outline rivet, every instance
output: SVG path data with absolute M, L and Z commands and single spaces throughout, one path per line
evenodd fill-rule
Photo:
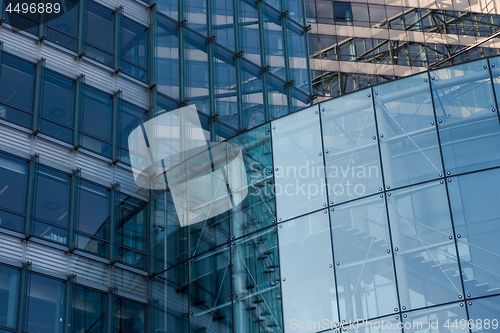
M 383 188 L 381 187 L 380 186 L 379 191 L 383 191 Z
M 324 202 L 323 206 L 327 206 L 326 202 L 325 204 Z
M 282 228 L 282 225 L 280 223 L 279 228 Z
M 441 173 L 439 173 L 439 177 L 442 177 L 444 175 Z
M 442 120 L 440 119 L 439 118 L 438 123 L 442 123 Z
M 449 171 L 448 170 L 447 175 L 450 175 L 452 173 Z
M 272 223 L 275 223 L 275 220 L 273 220 Z
M 376 95 L 378 95 L 378 92 L 373 93 Z
M 399 316 L 395 316 L 395 319 L 399 319 Z
M 319 154 L 318 152 L 318 156 L 322 156 L 322 155 L 321 151 Z
M 441 179 L 440 184 L 443 184 L 443 180 L 442 181 Z
M 460 303 L 460 307 L 463 307 L 463 303 Z
M 334 208 L 331 208 L 331 211 L 334 211 Z
M 383 198 L 383 194 L 382 195 L 381 193 L 380 198 Z
M 376 136 L 373 136 L 373 140 L 376 140 Z
M 390 186 L 385 187 L 388 189 L 390 189 Z
M 458 295 L 458 298 L 461 299 L 462 299 L 462 295 Z
M 454 238 L 450 235 L 449 238 L 450 240 Z
M 278 168 L 275 168 L 275 171 L 278 171 Z
M 324 112 L 325 112 L 325 108 L 322 108 L 321 111 Z
M 278 221 L 281 221 L 282 219 L 283 218 L 279 218 Z
M 390 253 L 390 249 L 387 249 L 387 253 Z
M 382 134 L 380 134 L 380 138 L 383 138 L 384 135 Z
M 457 238 L 460 238 L 461 236 L 461 234 L 457 234 Z
M 282 281 L 286 281 L 286 278 L 282 278 Z
M 492 62 L 491 67 L 495 67 L 495 64 L 493 63 Z
M 396 308 L 394 308 L 394 311 L 398 311 L 398 309 Z
M 331 268 L 334 266 L 331 264 L 328 266 Z
M 272 170 L 269 170 L 269 173 L 272 173 Z
M 404 306 L 401 308 L 404 310 L 407 308 Z
M 275 129 L 277 127 L 273 126 L 272 125 L 272 129 Z
M 367 97 L 371 97 L 371 94 L 367 94 Z
M 339 266 L 340 264 L 340 262 L 336 262 L 336 265 Z
M 468 292 L 467 297 L 471 297 L 471 294 L 469 293 Z
M 492 108 L 492 112 L 495 112 L 497 110 L 494 108 Z
M 234 298 L 237 298 L 237 296 L 238 295 L 234 294 Z
M 334 204 L 334 201 L 330 201 L 330 204 Z
M 406 318 L 407 316 L 407 314 L 404 314 L 403 317 Z
M 269 132 L 269 129 L 266 129 L 266 132 Z
M 315 111 L 315 114 L 318 114 L 318 111 Z
M 329 150 L 326 150 L 325 153 L 328 154 L 329 152 Z
M 279 280 L 276 280 L 276 283 L 279 283 Z
M 387 193 L 388 196 L 392 196 L 391 195 L 390 191 L 389 193 Z
M 472 305 L 472 302 L 468 302 L 468 305 Z
M 396 247 L 395 246 L 394 251 L 398 251 L 398 247 Z
M 452 180 L 453 179 L 448 179 L 448 182 L 451 182 Z
M 424 81 L 425 82 L 429 81 L 425 78 Z
M 488 65 L 483 65 L 483 69 L 484 67 L 486 70 L 487 66 Z
M 430 121 L 432 122 L 429 124 L 434 125 L 434 121 Z
M 275 227 L 273 227 L 272 230 L 275 230 Z
M 324 213 L 327 214 L 327 210 L 324 210 Z
M 433 80 L 435 80 L 435 77 L 433 76 L 430 78 Z

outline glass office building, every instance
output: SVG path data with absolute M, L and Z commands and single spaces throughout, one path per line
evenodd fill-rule
M 310 12 L 322 2 L 282 1 L 99 1 L 64 1 L 68 13 L 57 17 L 0 12 L 0 332 L 58 333 L 235 332 L 454 332 L 499 332 L 500 294 L 500 266 L 498 185 L 500 181 L 500 58 L 470 59 L 495 54 L 480 50 L 495 49 L 494 40 L 454 58 L 465 63 L 418 73 L 442 58 L 425 58 L 421 65 L 390 63 L 391 68 L 419 68 L 413 75 L 326 101 L 327 93 L 318 94 L 317 65 L 331 60 L 315 58 L 313 41 L 328 27 L 310 23 L 321 15 L 329 15 L 325 9 Z M 330 2 L 337 21 L 357 33 L 356 27 L 381 31 L 355 16 L 364 12 L 352 3 Z M 138 177 L 135 151 L 153 147 L 165 153 L 160 172 L 146 164 L 155 158 L 144 154 L 146 180 Z M 476 36 L 494 33 L 495 5 L 468 3 L 458 10 L 484 14 L 491 29 Z M 438 31 L 411 30 L 408 17 L 390 15 L 389 37 L 396 30 L 437 36 Z M 163 118 L 187 109 L 195 112 L 181 121 Z M 361 59 L 335 59 L 361 67 Z M 341 24 L 324 21 L 338 31 L 329 33 L 335 39 Z M 387 19 L 391 4 L 385 4 L 382 20 Z M 179 132 L 190 138 L 188 145 L 179 140 Z M 414 72 L 392 73 L 387 80 Z M 460 14 L 463 23 L 466 18 L 480 14 Z M 147 127 L 153 120 L 159 132 Z

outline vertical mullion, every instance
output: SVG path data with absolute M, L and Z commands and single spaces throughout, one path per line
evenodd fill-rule
M 37 135 L 41 130 L 40 125 L 41 110 L 42 106 L 43 96 L 43 82 L 44 78 L 45 58 L 42 57 L 36 64 L 35 87 L 33 107 L 33 116 L 32 127 L 33 135 Z
M 209 90 L 209 97 L 210 113 L 211 119 L 215 119 L 215 117 L 218 113 L 218 109 L 216 108 L 215 97 L 215 87 L 216 81 L 215 77 L 216 69 L 216 65 L 214 56 L 213 43 L 210 38 L 213 36 L 213 30 L 212 28 L 214 11 L 213 10 L 213 5 L 211 0 L 205 0 L 207 7 L 207 37 L 210 39 L 206 41 L 207 55 L 208 66 Z M 210 122 L 210 128 L 211 126 L 210 135 L 211 133 L 210 141 L 216 141 L 216 120 Z
M 81 176 L 81 168 L 74 169 L 71 177 L 70 194 L 69 226 L 69 232 L 68 243 L 69 253 L 75 250 L 77 246 L 76 242 L 77 238 L 76 236 L 77 230 L 78 209 L 79 205 L 79 197 L 81 181 L 80 174 Z
M 39 41 L 42 42 L 47 38 L 47 15 L 45 11 L 41 12 L 43 13 L 39 13 L 40 22 L 39 23 Z M 40 0 L 40 3 L 44 4 L 48 2 L 45 0 Z
M 110 224 L 109 228 L 110 232 L 109 244 L 109 254 L 110 262 L 113 263 L 115 262 L 115 238 L 117 222 L 118 218 L 119 200 L 120 195 L 119 190 L 119 182 L 112 185 L 110 197 L 110 203 L 111 207 L 110 212 Z
M 114 70 L 117 75 L 122 69 L 121 58 L 122 60 L 122 41 L 123 33 L 122 29 L 123 25 L 123 18 L 124 20 L 123 13 L 124 9 L 123 6 L 119 6 L 113 14 L 114 20 Z
M 241 69 L 241 63 L 240 57 L 235 57 L 236 82 L 237 104 L 238 116 L 239 130 L 245 129 L 246 125 L 246 116 L 243 111 L 243 101 L 242 103 L 243 94 L 241 80 L 242 80 Z M 240 52 L 242 48 L 240 47 L 239 26 L 239 1 L 233 0 L 233 20 L 235 43 L 235 49 L 236 53 Z
M 82 145 L 82 127 L 83 109 L 83 105 L 85 85 L 85 75 L 81 73 L 78 77 L 75 83 L 75 93 L 74 116 L 74 121 L 73 142 L 73 146 L 75 150 L 79 149 Z
M 288 104 L 288 113 L 291 113 L 293 110 L 293 103 L 292 92 L 291 94 L 292 89 L 291 80 L 292 80 L 290 70 L 289 52 L 288 48 L 287 27 L 287 21 L 286 19 L 287 17 L 283 12 L 281 20 L 282 31 L 283 43 L 283 53 L 286 77 L 286 89 Z
M 35 205 L 35 199 L 37 187 L 37 178 L 39 154 L 33 154 L 29 163 L 28 178 L 28 185 L 26 207 L 26 215 L 25 224 L 24 228 L 25 238 L 28 239 L 32 237 L 32 227 L 34 215 Z
M 3 41 L 0 41 L 0 78 L 1 76 L 2 61 L 3 49 Z M 3 0 L 0 0 L 0 6 L 3 6 L 2 3 Z
M 0 0 L 0 24 L 2 24 L 5 20 L 5 9 L 6 3 L 5 5 L 5 0 Z
M 150 10 L 150 25 L 147 31 L 147 37 L 148 35 L 147 42 L 148 44 L 146 48 L 148 55 L 147 59 L 148 63 L 147 65 L 148 71 L 148 83 L 150 88 L 156 86 L 157 82 L 156 72 L 157 68 L 156 59 L 157 59 L 156 54 L 156 49 L 157 23 L 157 14 L 156 10 Z M 157 1 L 155 0 L 149 0 L 152 1 Z
M 78 36 L 77 49 L 77 53 L 79 57 L 82 57 L 85 53 L 85 49 L 86 27 L 86 22 L 87 4 L 87 0 L 79 0 L 79 6 L 78 11 L 79 9 L 78 24 L 78 30 L 77 34 Z
M 74 313 L 73 302 L 75 287 L 76 274 L 72 274 L 68 276 L 66 283 L 65 303 L 64 322 L 65 324 L 63 330 L 64 333 L 72 333 L 73 331 L 72 325 L 73 321 Z
M 267 72 L 262 71 L 268 65 L 267 62 L 265 46 L 266 45 L 265 40 L 265 31 L 263 18 L 262 7 L 262 0 L 258 1 L 257 2 L 258 22 L 259 28 L 260 46 L 261 55 L 260 53 L 261 62 L 261 76 L 263 91 L 264 119 L 265 122 L 271 120 L 270 111 L 268 107 L 269 103 L 267 102 L 269 97 L 267 91 Z
M 114 328 L 115 324 L 114 320 L 115 316 L 116 298 L 117 300 L 116 293 L 116 287 L 111 286 L 109 289 L 108 297 L 108 301 L 107 308 L 108 306 L 107 317 L 108 321 L 107 322 L 107 332 L 110 333 L 115 332 Z M 113 271 L 113 266 L 111 268 Z
M 121 90 L 117 90 L 112 97 L 112 152 L 111 156 L 113 164 L 116 164 L 119 160 L 119 149 L 118 144 L 120 132 L 121 120 L 121 97 L 122 93 Z
M 21 333 L 27 332 L 27 319 L 30 288 L 31 270 L 32 266 L 30 260 L 23 263 L 21 272 L 20 289 L 20 299 L 18 311 L 19 314 L 18 319 L 18 332 Z

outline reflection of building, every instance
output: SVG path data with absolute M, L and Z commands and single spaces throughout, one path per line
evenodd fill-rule
M 480 319 L 494 328 L 500 308 L 497 184 L 500 180 L 499 61 L 496 57 L 466 62 L 495 52 L 495 38 L 448 61 L 467 63 L 425 72 L 449 51 L 451 55 L 495 32 L 496 8 L 492 3 L 452 2 L 452 8 L 438 9 L 432 4 L 385 4 L 319 1 L 306 5 L 301 1 L 160 1 L 148 4 L 138 1 L 98 2 L 84 0 L 60 19 L 20 16 L 0 26 L 0 144 L 0 329 L 9 332 L 316 332 L 357 319 L 368 319 L 367 326 L 390 322 L 395 332 L 430 332 L 417 324 L 439 321 L 438 331 L 464 331 L 466 319 L 474 322 L 473 332 L 488 332 L 487 326 L 477 327 Z M 129 134 L 155 118 L 159 123 L 159 132 L 140 143 L 151 148 L 154 138 L 164 140 L 156 147 L 172 157 L 170 168 L 182 176 L 160 173 L 162 187 L 136 185 L 129 152 L 145 146 L 129 146 Z M 181 222 L 175 195 L 199 204 L 207 201 L 207 187 L 182 181 L 202 178 L 198 172 L 217 173 L 229 192 L 216 198 L 232 204 L 196 224 Z M 194 142 L 184 146 L 177 140 L 179 123 L 161 123 L 162 115 L 187 106 L 194 110 L 200 131 L 187 130 Z M 327 97 L 364 87 L 363 79 L 335 88 L 335 77 L 376 75 L 377 82 L 411 74 L 407 69 L 417 74 L 326 101 L 314 98 L 313 91 Z M 211 149 L 227 149 L 237 147 L 238 173 L 246 177 L 231 184 L 233 172 Z M 10 24 L 28 19 L 35 23 L 25 33 Z M 151 155 L 142 154 L 146 168 Z M 355 330 L 349 324 L 341 330 Z

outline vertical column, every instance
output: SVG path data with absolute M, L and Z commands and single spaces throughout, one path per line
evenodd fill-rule
M 77 223 L 78 215 L 80 181 L 81 169 L 79 168 L 74 169 L 71 177 L 70 192 L 69 227 L 68 243 L 69 253 L 73 252 L 77 246 Z
M 39 13 L 40 20 L 39 25 L 39 40 L 42 44 L 47 37 L 47 15 L 45 11 L 45 9 L 43 12 Z M 45 5 L 47 1 L 48 0 L 40 0 L 40 4 L 41 3 Z
M 43 82 L 44 78 L 45 58 L 42 57 L 36 64 L 36 68 L 34 97 L 33 114 L 33 118 L 32 127 L 33 135 L 35 136 L 41 131 L 40 124 L 41 110 L 42 106 L 43 96 Z
M 150 10 L 150 25 L 147 31 L 147 44 L 146 49 L 148 52 L 148 82 L 150 89 L 157 86 L 156 76 L 157 78 L 156 72 L 157 68 L 156 59 L 157 59 L 156 54 L 157 54 L 156 49 L 157 24 L 157 16 L 156 5 L 154 2 Z M 150 0 L 151 3 L 157 0 Z
M 119 139 L 121 122 L 121 102 L 122 90 L 117 90 L 112 97 L 112 155 L 112 160 L 114 165 L 120 160 L 119 153 L 118 143 Z
M 27 332 L 27 321 L 28 307 L 29 297 L 31 266 L 31 262 L 28 261 L 23 263 L 23 266 L 21 271 L 20 292 L 20 299 L 18 321 L 18 332 Z
M 122 69 L 121 57 L 122 53 L 123 43 L 123 33 L 122 29 L 123 25 L 123 6 L 119 6 L 113 14 L 114 18 L 114 70 L 117 75 Z
M 72 333 L 73 331 L 72 325 L 73 321 L 74 314 L 73 301 L 75 286 L 76 274 L 70 274 L 67 279 L 66 284 L 65 304 L 64 317 L 65 318 L 63 332 L 66 333 Z
M 24 231 L 26 240 L 32 237 L 33 230 L 32 229 L 32 222 L 34 215 L 34 211 L 35 205 L 34 203 L 36 194 L 37 182 L 37 177 L 39 154 L 33 154 L 29 163 L 28 178 L 28 186 L 26 206 L 26 215 Z
M 78 150 L 82 145 L 82 131 L 81 133 L 83 114 L 83 107 L 85 84 L 85 76 L 82 72 L 78 77 L 75 83 L 75 95 L 74 118 L 73 144 L 74 150 Z
M 116 227 L 117 221 L 119 217 L 119 203 L 120 197 L 119 186 L 119 182 L 112 185 L 110 197 L 110 202 L 111 206 L 110 211 L 110 228 L 109 226 L 110 234 L 110 248 L 109 253 L 110 257 L 110 262 L 113 263 L 116 261 L 115 251 Z
M 85 49 L 86 27 L 86 21 L 87 5 L 87 1 L 85 0 L 79 0 L 79 12 L 77 36 L 78 37 L 77 46 L 77 53 L 79 58 L 81 58 L 85 53 Z

